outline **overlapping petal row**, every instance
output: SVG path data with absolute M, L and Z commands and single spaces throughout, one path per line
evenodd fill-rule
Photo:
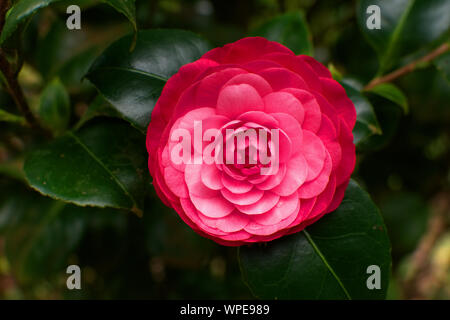
M 296 232 L 337 208 L 342 200 L 355 164 L 355 149 L 352 132 L 356 119 L 355 108 L 340 84 L 331 78 L 330 72 L 322 65 L 309 56 L 297 55 L 282 45 L 258 37 L 246 38 L 208 52 L 200 59 L 183 67 L 167 83 L 153 111 L 147 135 L 147 147 L 149 154 L 149 168 L 156 191 L 166 205 L 172 207 L 189 226 L 200 234 L 221 244 L 235 246 L 253 242 L 268 241 Z M 269 131 L 275 128 L 279 133 L 279 165 L 269 174 L 261 175 L 261 163 L 252 166 L 235 164 L 201 163 L 174 163 L 170 155 L 176 143 L 170 139 L 172 131 L 183 128 L 194 135 L 194 121 L 201 121 L 203 133 L 212 128 L 222 132 L 229 128 L 245 131 L 250 128 Z M 195 145 L 192 141 L 192 153 L 202 151 L 208 144 Z M 245 149 L 249 145 L 236 145 L 237 149 Z

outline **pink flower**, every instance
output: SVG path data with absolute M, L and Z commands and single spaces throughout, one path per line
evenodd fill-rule
M 253 36 L 209 51 L 200 59 L 181 68 L 167 83 L 153 111 L 147 134 L 147 149 L 149 153 L 149 168 L 157 194 L 167 206 L 172 207 L 187 224 L 198 233 L 223 245 L 236 246 L 253 242 L 269 241 L 301 230 L 337 208 L 341 202 L 355 164 L 355 149 L 352 132 L 356 119 L 355 108 L 342 86 L 333 79 L 325 67 L 309 56 L 297 56 L 283 45 Z M 259 135 L 257 140 L 235 138 L 239 132 L 246 134 L 250 129 L 267 136 L 266 142 Z M 208 151 L 216 161 L 204 161 Z M 174 161 L 174 155 L 182 155 L 185 161 Z M 180 133 L 189 134 L 192 139 L 180 138 Z M 269 156 L 269 163 L 259 156 L 265 153 Z M 188 149 L 179 150 L 181 140 Z M 220 161 L 231 155 L 232 162 Z M 243 163 L 238 161 L 243 155 L 246 159 Z M 213 149 L 210 142 L 218 142 Z

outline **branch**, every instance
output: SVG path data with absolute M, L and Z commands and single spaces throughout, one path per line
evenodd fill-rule
M 369 84 L 364 87 L 364 90 L 369 90 L 378 85 L 382 83 L 390 82 L 402 76 L 415 70 L 417 66 L 422 64 L 427 63 L 433 60 L 439 56 L 449 51 L 450 47 L 449 43 L 445 43 L 427 55 L 417 60 L 410 63 L 409 64 L 386 75 L 378 78 L 373 79 Z
M 412 256 L 411 265 L 403 285 L 403 289 L 406 299 L 411 299 L 424 298 L 420 288 L 420 283 L 423 279 L 424 275 L 429 271 L 429 263 L 431 253 L 437 241 L 446 230 L 448 216 L 450 208 L 450 203 L 447 192 L 442 192 L 435 197 L 432 202 L 433 212 L 429 220 L 427 229 L 418 246 Z
M 1 0 L 0 3 L 0 35 L 5 23 L 6 18 L 6 14 L 9 8 L 9 0 Z
M 31 127 L 39 130 L 43 132 L 47 135 L 48 131 L 41 127 L 39 123 L 33 114 L 27 102 L 22 89 L 17 79 L 17 73 L 12 66 L 8 60 L 4 51 L 0 47 L 0 70 L 4 77 L 6 84 L 6 88 L 8 91 L 17 107 L 24 117 L 27 122 Z M 9 0 L 0 0 L 0 35 L 3 30 L 5 22 L 5 17 L 7 12 L 9 8 Z
M 31 127 L 37 128 L 43 130 L 40 126 L 30 109 L 28 104 L 26 100 L 21 87 L 17 79 L 16 74 L 11 65 L 7 59 L 2 49 L 0 49 L 0 69 L 5 79 L 6 87 L 14 102 L 19 110 Z

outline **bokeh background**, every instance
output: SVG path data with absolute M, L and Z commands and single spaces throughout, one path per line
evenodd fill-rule
M 66 208 L 65 219 L 70 219 L 71 229 L 64 228 L 62 223 L 42 224 L 41 214 L 56 209 L 53 202 L 27 187 L 21 170 L 24 154 L 39 142 L 33 134 L 13 125 L 0 122 L 0 299 L 70 299 L 153 298 L 230 299 L 253 298 L 242 281 L 236 257 L 236 249 L 219 246 L 195 234 L 173 212 L 162 205 L 150 187 L 143 217 L 117 210 L 88 208 L 81 211 L 74 207 Z M 408 97 L 410 112 L 405 116 L 399 107 L 378 97 L 372 97 L 376 113 L 384 134 L 374 137 L 371 148 L 359 154 L 354 177 L 370 194 L 382 212 L 392 243 L 393 270 L 388 299 L 450 299 L 450 231 L 448 227 L 450 205 L 450 84 L 432 64 L 394 81 Z M 136 0 L 138 28 L 181 28 L 199 33 L 217 47 L 244 37 L 261 24 L 280 13 L 302 10 L 309 24 L 316 59 L 327 65 L 331 63 L 342 75 L 351 75 L 365 84 L 372 79 L 378 67 L 376 54 L 364 39 L 357 25 L 355 12 L 356 0 Z M 74 114 L 71 123 L 76 123 L 96 95 L 96 89 L 86 80 L 80 81 L 95 58 L 110 44 L 132 30 L 126 19 L 109 7 L 96 1 L 84 1 L 82 8 L 82 30 L 67 31 L 65 10 L 71 1 L 63 1 L 37 13 L 30 22 L 22 41 L 23 66 L 19 79 L 31 104 L 36 100 L 46 83 L 58 76 L 68 91 Z M 82 270 L 83 290 L 67 291 L 65 267 L 70 264 L 79 264 Z M 0 96 L 1 107 L 13 112 L 14 105 L 5 90 L 1 87 Z

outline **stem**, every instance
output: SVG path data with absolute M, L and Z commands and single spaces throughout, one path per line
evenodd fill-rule
M 378 85 L 382 83 L 390 82 L 398 78 L 415 70 L 417 67 L 419 65 L 430 62 L 439 56 L 449 51 L 450 47 L 449 43 L 445 43 L 427 55 L 419 59 L 412 62 L 407 65 L 388 74 L 384 76 L 373 79 L 371 82 L 364 87 L 364 90 L 369 90 Z
M 6 18 L 6 14 L 9 8 L 9 0 L 1 0 L 0 3 L 0 35 L 5 23 Z
M 22 89 L 19 84 L 14 71 L 6 57 L 2 49 L 0 49 L 0 69 L 5 79 L 7 89 L 17 107 L 24 117 L 29 124 L 33 127 L 40 127 L 36 119 L 32 113 L 27 102 L 23 93 Z
M 17 107 L 24 117 L 27 122 L 31 127 L 39 130 L 47 134 L 48 134 L 47 130 L 43 129 L 33 114 L 27 102 L 22 89 L 17 79 L 18 72 L 16 72 L 8 60 L 4 51 L 0 47 L 0 70 L 4 77 L 6 88 L 8 91 Z M 9 0 L 0 0 L 0 35 L 3 30 L 5 22 L 5 17 L 7 12 L 9 8 Z
M 436 243 L 441 236 L 447 229 L 447 224 L 450 207 L 450 203 L 447 192 L 443 192 L 434 197 L 432 203 L 433 211 L 428 223 L 428 226 L 426 231 L 415 251 L 412 256 L 411 265 L 403 285 L 404 294 L 406 299 L 424 299 L 425 295 L 422 289 L 421 282 L 425 281 L 426 279 L 425 275 L 429 274 L 430 270 L 430 256 Z

